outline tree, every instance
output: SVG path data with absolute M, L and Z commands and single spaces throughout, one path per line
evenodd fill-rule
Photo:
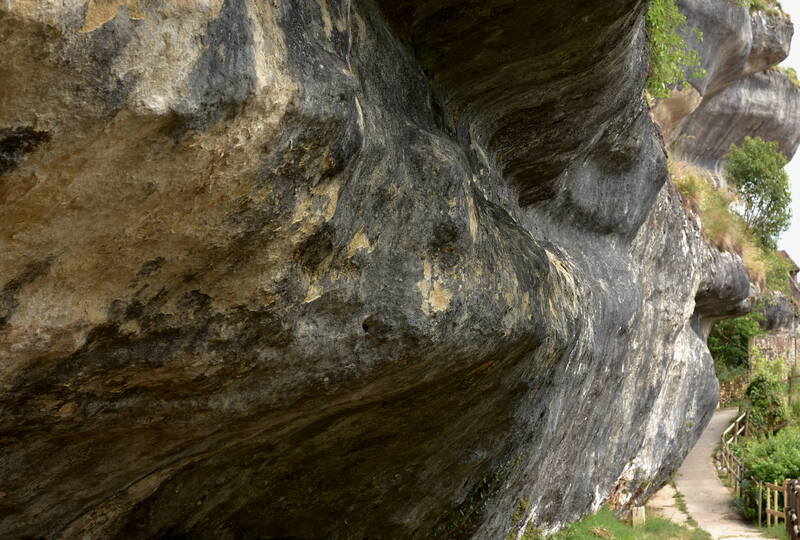
M 786 419 L 786 412 L 783 401 L 783 396 L 785 392 L 782 381 L 762 373 L 755 376 L 745 392 L 748 402 L 749 421 L 754 431 L 761 433 L 772 434 L 782 426 Z
M 752 337 L 763 333 L 758 321 L 764 318 L 759 312 L 755 311 L 745 316 L 721 321 L 715 324 L 708 338 L 708 346 L 715 363 L 715 370 L 720 381 L 724 382 L 735 377 L 746 373 L 748 364 L 748 354 L 750 341 Z
M 679 10 L 674 0 L 652 0 L 646 16 L 650 53 L 650 72 L 646 86 L 651 95 L 657 98 L 667 98 L 672 88 L 683 88 L 687 83 L 687 70 L 691 70 L 691 78 L 703 78 L 707 72 L 701 68 L 701 59 L 698 52 L 689 46 L 681 34 L 688 31 L 687 19 Z M 698 43 L 702 40 L 702 34 L 696 27 L 693 31 Z
M 790 202 L 791 198 L 788 175 L 784 169 L 789 160 L 779 151 L 777 142 L 764 140 L 759 137 L 747 137 L 739 146 L 731 145 L 727 170 L 728 182 L 738 190 L 739 202 L 733 206 L 744 220 L 748 229 L 766 248 L 775 249 L 778 236 L 788 228 L 791 218 Z

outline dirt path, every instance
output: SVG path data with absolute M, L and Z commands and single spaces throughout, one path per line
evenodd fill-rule
M 684 495 L 689 514 L 698 522 L 700 527 L 710 533 L 714 539 L 731 539 L 764 538 L 754 526 L 742 520 L 731 506 L 732 495 L 719 479 L 711 456 L 722 433 L 739 412 L 735 409 L 724 409 L 716 411 L 709 425 L 680 468 L 676 477 L 676 488 Z

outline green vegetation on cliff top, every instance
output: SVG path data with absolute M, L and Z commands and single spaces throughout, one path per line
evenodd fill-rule
M 771 69 L 785 74 L 796 88 L 800 88 L 800 79 L 795 69 L 791 67 L 781 66 L 775 66 Z
M 691 78 L 703 78 L 707 72 L 701 68 L 701 59 L 697 51 L 690 47 L 682 35 L 688 31 L 687 19 L 680 11 L 673 0 L 653 0 L 646 14 L 646 19 L 650 50 L 650 72 L 646 86 L 647 90 L 653 97 L 664 98 L 668 96 L 672 88 L 682 88 L 688 83 L 687 72 L 691 72 Z M 698 29 L 693 30 L 698 42 L 702 40 L 702 34 Z
M 751 12 L 762 11 L 770 15 L 774 15 L 786 17 L 787 16 L 778 0 L 738 0 L 739 4 L 744 7 L 749 8 Z
M 789 295 L 788 263 L 774 251 L 777 236 L 788 226 L 791 215 L 789 207 L 791 200 L 787 175 L 783 168 L 787 159 L 778 151 L 776 143 L 764 141 L 758 137 L 746 137 L 742 143 L 731 147 L 727 176 L 730 189 L 717 188 L 710 173 L 684 162 L 672 161 L 670 165 L 671 178 L 681 195 L 687 211 L 699 217 L 705 239 L 720 249 L 740 255 L 753 281 L 761 285 L 763 291 L 779 291 Z
M 730 185 L 737 189 L 737 203 L 733 207 L 744 221 L 747 232 L 753 235 L 765 248 L 775 250 L 780 233 L 788 229 L 791 218 L 791 196 L 788 175 L 784 169 L 789 160 L 780 151 L 777 142 L 764 140 L 759 137 L 745 137 L 740 145 L 732 145 L 730 150 L 726 176 Z

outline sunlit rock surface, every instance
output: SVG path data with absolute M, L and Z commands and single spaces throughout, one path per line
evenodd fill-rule
M 609 501 L 620 506 L 642 501 L 677 466 L 702 431 L 717 401 L 717 384 L 703 337 L 712 319 L 749 310 L 750 283 L 738 257 L 707 246 L 667 179 L 664 149 L 641 94 L 648 68 L 642 2 L 634 0 L 516 2 L 226 1 L 82 1 L 0 3 L 0 75 L 0 385 L 0 536 L 63 538 L 497 538 L 531 523 L 552 529 Z M 523 498 L 527 511 L 513 519 Z
M 724 162 L 731 145 L 740 143 L 746 135 L 777 141 L 783 153 L 792 157 L 800 144 L 800 91 L 784 73 L 769 68 L 779 63 L 788 55 L 793 31 L 792 22 L 783 14 L 758 11 L 751 12 L 737 2 L 724 0 L 678 0 L 676 4 L 686 16 L 690 27 L 689 42 L 699 53 L 706 76 L 690 79 L 690 86 L 660 102 L 653 112 L 675 157 L 695 164 L 713 172 L 719 179 L 724 176 Z M 697 40 L 697 30 L 703 39 Z

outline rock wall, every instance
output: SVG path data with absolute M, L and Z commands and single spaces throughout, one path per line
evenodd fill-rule
M 667 179 L 663 144 L 641 93 L 648 70 L 643 2 L 636 0 L 509 2 L 327 0 L 172 2 L 168 1 L 0 2 L 1 71 L 5 86 L 0 98 L 0 440 L 0 536 L 63 538 L 497 538 L 531 524 L 552 529 L 609 501 L 622 508 L 655 490 L 689 451 L 714 409 L 719 391 L 704 340 L 711 321 L 751 309 L 750 283 L 738 257 L 708 246 Z
M 753 349 L 750 354 L 757 350 L 759 356 L 773 361 L 779 358 L 783 360 L 785 365 L 785 377 L 800 375 L 800 354 L 798 344 L 800 338 L 794 328 L 782 331 L 775 331 L 768 334 L 755 337 L 752 344 Z M 756 362 L 751 362 L 751 377 L 754 370 Z
M 762 329 L 772 332 L 779 332 L 796 333 L 798 329 L 798 316 L 796 312 L 797 308 L 796 304 L 788 297 L 782 293 L 778 292 L 767 298 L 761 310 L 763 317 L 759 322 Z
M 777 141 L 784 155 L 793 156 L 800 144 L 800 91 L 783 72 L 767 69 L 783 60 L 788 54 L 793 32 L 791 21 L 781 13 L 751 12 L 734 0 L 679 0 L 675 3 L 687 17 L 691 31 L 687 35 L 688 41 L 700 54 L 706 77 L 690 79 L 690 86 L 658 104 L 654 114 L 675 157 L 707 169 L 722 180 L 726 155 L 732 144 L 739 144 L 746 135 Z M 698 40 L 695 31 L 699 31 L 702 37 Z

